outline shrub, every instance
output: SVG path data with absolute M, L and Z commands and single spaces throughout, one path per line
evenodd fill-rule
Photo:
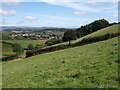
M 35 47 L 31 44 L 29 44 L 27 48 L 27 50 L 33 50 L 34 48 Z
M 48 46 L 49 46 L 60 43 L 63 41 L 57 38 L 52 38 L 54 39 L 51 39 L 45 42 L 45 45 Z
M 4 61 L 7 61 L 15 59 L 18 59 L 20 57 L 16 54 L 15 55 L 11 55 L 6 57 L 4 57 L 0 60 Z
M 24 51 L 21 45 L 16 43 L 17 44 L 13 44 L 13 52 L 16 52 L 17 55 L 22 54 Z
M 76 40 L 77 38 L 77 34 L 75 30 L 67 30 L 64 34 L 63 39 L 62 37 L 63 42 L 68 41 L 69 41 L 69 45 L 71 45 L 71 40 Z
M 43 46 L 39 44 L 38 43 L 35 47 L 35 50 L 41 49 Z

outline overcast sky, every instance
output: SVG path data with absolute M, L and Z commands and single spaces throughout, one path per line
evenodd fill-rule
M 6 26 L 25 26 L 44 27 L 74 27 L 79 27 L 82 25 L 88 24 L 89 23 L 95 20 L 104 18 L 111 22 L 117 22 L 118 20 L 118 2 L 114 0 L 114 2 L 110 1 L 112 2 L 107 1 L 105 2 L 100 2 L 97 0 L 87 0 L 84 2 L 83 2 L 79 0 L 75 1 L 76 0 L 60 0 L 62 1 L 54 0 L 33 0 L 36 2 L 32 2 L 32 0 L 31 0 L 28 2 L 27 2 L 20 0 L 5 0 L 6 2 L 2 2 L 2 6 L 0 8 L 0 14 L 2 17 L 0 21 L 0 24 Z M 9 1 L 11 1 L 12 2 L 7 2 Z

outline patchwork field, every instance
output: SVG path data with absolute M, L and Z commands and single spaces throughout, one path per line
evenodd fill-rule
M 92 88 L 118 88 L 118 42 L 118 38 L 113 38 L 108 40 L 95 43 L 86 45 L 79 47 L 71 48 L 63 50 L 48 53 L 35 56 L 29 58 L 6 62 L 3 63 L 3 88 L 47 88 L 45 87 L 51 88 L 49 87 L 56 88 Z
M 1 46 L 2 47 L 1 50 L 2 48 L 1 52 L 2 50 L 1 54 L 2 56 L 1 57 L 9 56 L 10 55 L 15 54 L 12 50 L 12 46 L 8 44 L 4 43 L 2 43 Z
M 17 43 L 21 45 L 23 49 L 24 48 L 27 48 L 28 45 L 31 44 L 35 46 L 35 45 L 40 44 L 42 46 L 44 46 L 44 44 L 46 40 L 3 40 L 4 42 L 8 42 L 6 43 L 4 43 L 3 42 L 0 46 L 2 50 L 0 51 L 2 51 L 1 54 L 2 56 L 0 58 L 3 57 L 8 56 L 14 54 L 15 54 L 12 50 L 12 45 L 8 44 L 6 44 L 9 43 L 13 44 Z M 0 43 L 1 43 L 1 42 L 0 41 Z
M 28 45 L 31 44 L 35 46 L 35 45 L 39 44 L 43 46 L 44 46 L 44 44 L 46 40 L 3 40 L 6 42 L 13 43 L 11 44 L 18 43 L 24 48 L 27 48 Z

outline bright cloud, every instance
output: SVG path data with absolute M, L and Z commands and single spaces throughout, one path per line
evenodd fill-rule
M 83 15 L 88 13 L 84 11 L 83 11 L 75 11 L 74 14 L 79 15 Z
M 35 18 L 37 17 L 30 16 L 26 16 L 22 19 L 29 21 L 35 22 L 39 20 L 40 19 Z
M 79 26 L 82 24 L 83 24 L 96 20 L 96 19 L 105 18 L 111 21 L 111 22 L 116 21 L 116 17 L 118 17 L 114 15 L 118 15 L 117 12 L 118 12 L 117 7 L 117 3 L 112 3 L 116 1 L 116 0 L 111 1 L 105 0 L 102 2 L 102 0 L 34 0 L 34 3 L 22 3 L 12 6 L 14 5 L 10 2 L 10 6 L 9 4 L 8 6 L 9 2 L 5 2 L 4 9 L 11 9 L 9 10 L 0 10 L 0 15 L 6 15 L 10 15 L 12 16 L 10 19 L 10 16 L 9 17 L 5 17 L 7 21 L 8 22 L 12 22 L 8 24 L 14 25 L 16 21 L 17 24 L 15 25 L 31 25 L 29 24 L 36 26 L 67 26 L 65 27 L 74 26 Z M 33 2 L 33 0 L 27 0 L 29 1 L 21 0 L 3 0 L 5 1 L 12 1 L 16 3 L 19 2 Z M 109 2 L 105 3 L 103 3 L 107 1 Z M 11 15 L 16 15 L 14 17 Z M 44 2 L 45 3 L 40 3 L 40 2 Z M 17 15 L 16 13 L 17 10 Z M 99 3 L 100 1 L 101 3 Z M 33 6 L 31 5 L 33 4 Z M 13 9 L 15 10 L 12 10 Z
M 14 10 L 2 10 L 1 8 L 0 13 L 0 15 L 6 15 L 4 16 L 11 15 L 15 15 L 16 13 L 16 11 Z
M 25 16 L 24 19 L 29 20 L 34 20 L 34 17 L 30 16 Z
M 116 5 L 118 4 L 116 2 L 119 0 L 110 0 L 112 1 L 104 0 L 87 0 L 85 1 L 81 0 L 83 1 L 79 0 L 38 0 L 40 1 L 48 3 L 53 5 L 57 5 L 66 7 L 71 8 L 75 10 L 74 13 L 74 14 L 79 15 L 81 15 L 89 13 L 97 13 L 102 12 L 106 9 L 109 8 L 114 8 L 115 4 Z M 111 2 L 115 3 L 109 7 L 102 7 L 96 8 L 98 7 L 95 8 L 91 6 L 95 6 L 96 4 L 96 7 L 99 2 L 110 2 L 113 3 Z M 110 9 L 111 11 L 112 13 L 113 11 L 114 10 Z

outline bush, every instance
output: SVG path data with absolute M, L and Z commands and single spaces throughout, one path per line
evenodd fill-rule
M 16 43 L 17 44 L 13 44 L 13 52 L 16 52 L 17 55 L 22 54 L 24 51 L 21 45 Z
M 112 34 L 107 34 L 95 37 L 85 38 L 81 41 L 75 44 L 74 46 L 77 45 L 83 45 L 96 42 L 105 40 L 115 37 L 120 36 L 120 33 L 114 33 L 116 34 L 110 33 Z
M 31 44 L 29 44 L 27 48 L 27 50 L 33 50 L 34 48 L 35 47 Z
M 43 46 L 39 44 L 38 43 L 35 47 L 35 50 L 41 49 Z
M 62 39 L 63 42 L 69 41 L 69 45 L 71 45 L 71 40 L 76 40 L 77 38 L 77 34 L 75 30 L 67 30 L 64 34 L 63 38 Z
M 15 55 L 11 55 L 6 57 L 4 57 L 0 60 L 4 61 L 7 61 L 20 58 L 16 53 Z
M 51 39 L 45 42 L 45 45 L 48 46 L 49 46 L 60 43 L 63 41 L 57 38 L 52 38 L 54 39 Z

